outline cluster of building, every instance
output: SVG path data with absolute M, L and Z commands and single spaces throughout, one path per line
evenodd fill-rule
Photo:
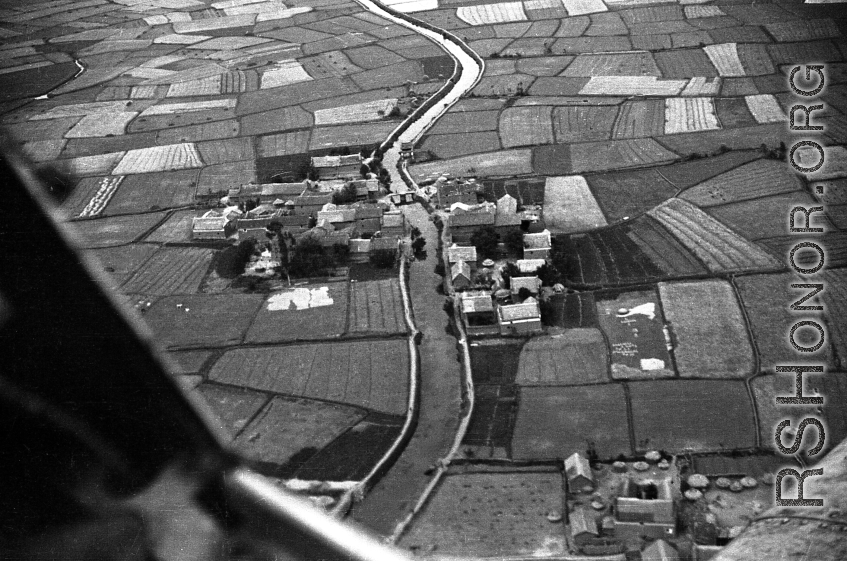
M 311 163 L 317 179 L 291 183 L 245 184 L 231 188 L 221 202 L 225 208 L 208 210 L 203 216 L 193 218 L 192 237 L 197 240 L 265 239 L 269 227 L 278 227 L 283 234 L 289 234 L 296 240 L 308 237 L 318 240 L 324 247 L 347 246 L 354 257 L 366 256 L 372 251 L 380 249 L 397 249 L 399 239 L 408 235 L 408 226 L 404 217 L 384 195 L 384 190 L 373 173 L 362 178 L 362 166 L 369 162 L 357 155 L 313 157 Z M 333 204 L 339 191 L 348 195 L 346 204 Z

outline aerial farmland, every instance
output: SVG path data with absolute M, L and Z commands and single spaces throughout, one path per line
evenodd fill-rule
M 847 437 L 847 219 L 847 11 L 837 2 L 706 0 L 103 0 L 61 2 L 0 2 L 0 126 L 51 185 L 64 219 L 112 294 L 150 329 L 172 375 L 211 412 L 217 430 L 248 467 L 338 517 L 356 521 L 417 558 L 734 559 L 733 541 L 771 515 L 777 470 L 815 467 Z M 826 401 L 810 410 L 779 403 L 796 385 L 779 366 L 798 361 L 824 368 L 806 373 L 801 390 Z M 812 170 L 816 150 L 793 150 L 797 103 L 825 107 L 804 119 L 826 165 Z M 823 64 L 827 87 L 807 98 L 792 91 L 792 67 Z M 826 428 L 826 445 L 814 456 L 799 426 L 809 416 Z M 826 552 L 833 560 L 847 558 L 843 543 Z M 784 453 L 794 437 L 804 450 Z

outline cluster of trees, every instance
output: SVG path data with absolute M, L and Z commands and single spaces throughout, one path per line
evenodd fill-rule
M 537 269 L 534 275 L 540 279 L 543 286 L 551 286 L 562 282 L 562 276 L 558 269 L 550 263 L 546 263 Z M 534 276 L 522 274 L 516 264 L 508 262 L 501 272 L 501 276 L 503 280 L 505 288 L 511 288 L 510 282 L 511 278 L 525 276 Z
M 332 202 L 337 205 L 350 204 L 355 202 L 357 197 L 357 190 L 355 185 L 351 182 L 346 184 L 343 188 L 334 192 L 332 196 Z
M 477 250 L 478 254 L 485 258 L 496 258 L 498 255 L 498 247 L 500 236 L 492 226 L 487 226 L 477 230 L 471 237 L 470 242 Z
M 420 230 L 416 227 L 412 227 L 411 231 L 411 235 L 412 241 L 411 245 L 415 258 L 424 259 L 426 258 L 426 253 L 424 249 L 426 242 L 425 238 L 423 238 Z

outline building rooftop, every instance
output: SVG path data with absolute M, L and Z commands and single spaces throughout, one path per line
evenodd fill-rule
M 475 262 L 477 261 L 477 251 L 475 246 L 457 246 L 455 243 L 448 248 L 448 259 L 449 263 L 454 263 L 458 261 Z
M 540 318 L 540 312 L 537 301 L 533 298 L 528 298 L 523 303 L 501 306 L 499 307 L 501 321 L 514 321 Z
M 464 314 L 483 312 L 494 312 L 494 307 L 493 302 L 491 297 L 488 293 L 483 295 L 463 295 L 461 299 L 462 309 Z
M 551 238 L 549 230 L 546 229 L 541 232 L 524 234 L 523 239 L 525 248 L 530 249 L 543 249 L 551 247 Z
M 471 271 L 470 270 L 470 266 L 464 261 L 460 260 L 451 266 L 451 279 L 455 280 L 460 276 L 464 276 L 468 280 L 470 280 Z
M 526 288 L 532 293 L 537 293 L 541 286 L 541 282 L 538 277 L 532 276 L 534 277 L 512 277 L 510 281 L 511 291 L 514 294 L 518 293 L 522 288 Z

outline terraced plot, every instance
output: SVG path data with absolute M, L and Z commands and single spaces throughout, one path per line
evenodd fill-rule
M 245 389 L 206 383 L 202 383 L 195 389 L 209 405 L 221 421 L 220 428 L 233 439 L 244 430 L 254 416 L 268 404 L 272 397 L 268 394 Z
M 197 292 L 203 279 L 208 271 L 214 252 L 209 249 L 190 247 L 164 247 L 154 254 L 135 275 L 122 286 L 123 292 L 151 295 L 193 294 Z
M 725 281 L 717 280 L 658 284 L 663 310 L 672 334 L 677 372 L 683 377 L 706 378 L 743 378 L 754 373 L 754 353 L 747 333 L 745 320 L 731 285 Z
M 115 177 L 93 178 L 84 179 L 76 186 L 74 194 L 80 196 L 92 195 L 79 212 L 77 216 L 81 218 L 88 218 L 96 216 L 102 213 L 113 197 L 125 176 L 119 176 Z M 65 201 L 66 206 L 73 203 L 69 201 Z
M 521 386 L 561 386 L 609 382 L 607 367 L 609 356 L 602 333 L 596 328 L 567 329 L 564 333 L 550 336 L 532 338 L 524 345 L 520 353 L 520 360 L 515 383 Z
M 97 261 L 101 269 L 114 279 L 116 286 L 124 282 L 141 267 L 158 248 L 151 244 L 133 244 L 122 247 L 87 250 L 86 253 L 93 256 Z
M 203 163 L 199 153 L 193 143 L 181 143 L 164 146 L 159 146 L 128 151 L 111 173 L 116 175 L 158 172 L 172 170 L 202 167 Z
M 708 208 L 709 214 L 741 235 L 748 240 L 760 240 L 789 234 L 789 210 L 798 205 L 808 208 L 816 204 L 811 196 L 801 191 L 796 191 L 774 196 L 732 203 Z M 832 225 L 822 213 L 812 219 L 812 225 L 831 229 Z M 801 216 L 798 212 L 798 222 Z
M 690 98 L 666 98 L 665 115 L 665 134 L 672 134 L 705 130 L 712 130 L 720 128 L 712 99 L 700 97 Z
M 345 332 L 347 319 L 348 297 L 347 284 L 336 282 L 323 285 L 309 285 L 280 291 L 268 297 L 249 329 L 246 340 L 253 343 L 313 340 L 338 337 Z
M 653 169 L 585 175 L 586 179 L 596 199 L 608 220 L 613 221 L 635 217 L 674 196 L 677 190 L 675 186 L 664 179 L 663 174 Z M 662 172 L 668 168 L 663 166 Z
M 626 235 L 651 262 L 660 272 L 658 277 L 679 277 L 699 275 L 706 273 L 706 268 L 692 253 L 685 248 L 663 227 L 653 219 L 648 216 L 644 216 L 635 220 L 630 228 L 626 230 Z
M 427 179 L 435 179 L 447 171 L 455 176 L 506 176 L 532 174 L 532 151 L 528 149 L 520 149 L 518 150 L 507 150 L 460 157 L 446 160 L 417 164 L 410 167 L 410 172 L 417 183 Z
M 648 100 L 637 100 L 625 102 L 620 108 L 615 118 L 611 134 L 612 139 L 638 138 L 655 136 L 663 134 L 665 119 L 664 115 L 665 105 L 660 99 L 652 99 Z
M 655 380 L 629 383 L 629 392 L 632 404 L 632 419 L 636 450 L 643 451 L 658 449 L 673 453 L 688 450 L 696 452 L 748 449 L 756 446 L 755 421 L 751 402 L 743 382 L 718 380 Z
M 713 272 L 727 272 L 732 271 L 773 269 L 781 267 L 781 263 L 754 245 L 748 242 L 694 206 L 681 199 L 671 199 L 647 213 L 670 231 L 684 246 L 698 257 Z
M 523 6 L 522 2 L 504 2 L 502 3 L 486 4 L 474 6 L 463 6 L 458 8 L 456 14 L 460 19 L 471 25 L 481 25 L 528 20 L 523 10 Z
M 81 234 L 83 247 L 94 248 L 117 246 L 130 243 L 141 237 L 166 217 L 164 213 L 147 213 L 149 214 L 119 216 L 77 221 L 73 224 L 73 228 Z
M 107 206 L 108 213 L 122 213 L 139 212 L 185 206 L 194 202 L 194 196 L 199 172 L 195 170 L 181 170 L 177 171 L 148 174 L 137 174 L 126 176 L 121 183 L 120 187 L 111 199 Z
M 352 283 L 350 287 L 350 304 L 349 333 L 402 333 L 406 331 L 406 326 L 404 318 L 402 297 L 398 279 L 363 281 Z
M 218 382 L 288 395 L 341 402 L 395 415 L 405 414 L 407 406 L 409 357 L 405 339 L 384 341 L 361 341 L 231 350 L 225 353 L 209 372 L 209 379 Z
M 801 185 L 798 178 L 784 163 L 773 160 L 759 159 L 722 173 L 686 190 L 679 197 L 701 207 L 706 207 L 769 196 L 799 190 Z
M 576 144 L 570 147 L 571 159 L 574 174 L 578 173 L 636 167 L 672 161 L 678 158 L 676 154 L 664 148 L 651 138 L 619 140 L 600 142 L 591 142 Z
M 568 66 L 561 75 L 573 77 L 616 76 L 663 76 L 649 52 L 635 53 L 591 54 L 578 55 Z

